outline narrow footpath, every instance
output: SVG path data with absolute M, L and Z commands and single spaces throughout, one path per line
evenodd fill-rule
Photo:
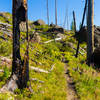
M 68 67 L 66 63 L 65 64 L 64 68 L 65 66 L 65 75 L 67 83 L 67 98 L 65 99 L 70 100 L 79 100 L 77 96 L 76 90 L 75 87 L 75 83 L 74 83 L 72 78 L 69 74 L 69 70 L 67 69 Z

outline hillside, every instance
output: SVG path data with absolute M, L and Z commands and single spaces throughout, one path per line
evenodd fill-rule
M 30 85 L 32 89 L 31 93 L 27 87 L 23 90 L 16 89 L 14 94 L 10 93 L 6 91 L 5 93 L 0 93 L 0 100 L 70 100 L 72 97 L 72 100 L 100 100 L 100 72 L 96 69 L 91 66 L 89 67 L 86 63 L 86 43 L 81 43 L 80 48 L 79 54 L 78 58 L 75 58 L 75 54 L 77 45 L 77 41 L 74 37 L 74 32 L 68 31 L 58 26 L 52 26 L 54 25 L 49 26 L 45 24 L 41 25 L 35 25 L 33 21 L 29 21 L 29 35 L 30 39 L 29 48 L 29 53 L 30 61 L 29 59 L 30 65 L 30 80 L 29 85 Z M 12 68 L 12 38 L 12 25 L 11 14 L 9 13 L 0 13 L 0 88 L 6 83 L 10 76 Z M 22 24 L 21 27 L 21 40 L 20 38 L 21 46 L 21 54 L 23 59 L 24 59 L 25 47 L 26 49 L 25 33 L 24 24 Z

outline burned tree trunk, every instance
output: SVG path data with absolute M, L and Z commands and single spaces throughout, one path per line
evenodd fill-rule
M 94 26 L 93 22 L 94 14 L 94 0 L 88 0 L 88 15 L 87 26 L 88 34 L 87 39 L 88 37 L 87 44 L 87 57 L 88 65 L 90 65 L 91 59 L 92 54 L 94 49 Z
M 28 49 L 28 44 L 27 45 L 27 49 L 25 54 L 24 61 L 21 60 L 20 51 L 20 30 L 19 26 L 21 22 L 26 22 L 26 24 L 27 30 L 28 30 L 27 18 L 27 0 L 13 0 L 13 55 L 12 70 L 12 76 L 13 74 L 17 75 L 18 79 L 18 86 L 19 88 L 23 88 L 27 86 L 27 82 L 29 79 L 29 64 Z M 26 38 L 28 43 L 28 31 L 27 31 Z
M 17 88 L 22 89 L 27 87 L 27 83 L 29 80 L 29 62 L 28 47 L 29 49 L 28 44 L 29 46 L 28 42 L 29 44 L 28 39 L 28 27 L 27 12 L 27 0 L 13 0 L 13 54 L 12 69 L 12 74 L 6 85 L 2 87 L 4 88 L 0 89 L 0 93 L 2 91 L 12 91 L 12 92 Z M 24 56 L 24 60 L 21 60 L 20 49 L 20 27 L 19 27 L 21 22 L 25 22 L 26 24 L 27 31 L 26 34 L 27 45 L 25 54 Z

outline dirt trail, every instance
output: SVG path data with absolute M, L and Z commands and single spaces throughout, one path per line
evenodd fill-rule
M 66 74 L 65 78 L 66 76 L 67 86 L 67 98 L 65 99 L 70 100 L 79 100 L 77 96 L 77 94 L 75 88 L 75 83 L 73 81 L 72 77 L 70 77 L 69 72 L 67 68 L 67 65 L 65 63 L 65 76 Z

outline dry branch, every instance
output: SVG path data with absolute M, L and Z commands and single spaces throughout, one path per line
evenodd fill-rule
M 4 71 L 0 69 L 0 72 L 4 72 Z
M 50 72 L 54 69 L 55 65 L 54 63 L 51 67 L 52 68 L 48 71 Z
M 0 60 L 3 62 L 5 62 L 9 64 L 11 64 L 11 59 L 10 59 L 6 57 L 0 56 Z
M 49 72 L 43 69 L 42 69 L 35 67 L 31 66 L 30 68 L 33 70 L 37 72 L 49 73 Z
M 4 23 L 0 22 L 0 25 L 7 27 L 11 27 L 11 25 L 7 23 Z
M 8 39 L 3 36 L 0 36 L 1 39 L 6 40 Z
M 52 68 L 48 71 L 46 71 L 46 70 L 35 67 L 31 66 L 30 68 L 35 71 L 38 72 L 49 73 L 54 69 L 55 65 L 54 63 L 51 67 Z
M 61 38 L 57 38 L 44 42 L 45 44 L 48 43 L 55 41 L 59 41 L 63 39 Z
M 38 81 L 39 83 L 43 83 L 45 82 L 36 78 L 32 78 L 29 80 L 34 81 Z

